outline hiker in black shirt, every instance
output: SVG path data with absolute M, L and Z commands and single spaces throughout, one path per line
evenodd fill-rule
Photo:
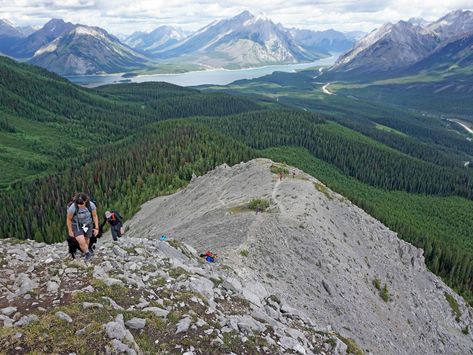
M 106 211 L 105 214 L 105 218 L 102 224 L 102 228 L 105 224 L 105 223 L 109 223 L 109 224 L 111 228 L 111 233 L 114 241 L 117 241 L 124 233 L 123 222 L 123 218 L 118 211 Z

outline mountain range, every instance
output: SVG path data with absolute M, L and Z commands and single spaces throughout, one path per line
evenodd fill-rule
M 30 63 L 50 69 L 62 75 L 92 74 L 102 72 L 113 72 L 143 68 L 148 59 L 120 42 L 117 38 L 109 34 L 101 28 L 75 25 L 71 30 L 36 50 L 33 56 L 29 61 Z
M 468 45 L 473 39 L 473 11 L 456 10 L 433 22 L 429 23 L 420 19 L 412 19 L 408 21 L 401 21 L 395 24 L 388 23 L 359 40 L 350 51 L 340 57 L 337 62 L 331 70 L 341 77 L 350 78 L 386 77 L 420 73 L 420 72 L 453 71 L 464 68 L 472 63 L 469 59 L 470 53 Z
M 335 52 L 342 52 L 351 47 L 354 42 L 354 38 L 333 30 L 319 31 L 288 29 L 261 15 L 254 16 L 247 10 L 232 18 L 216 21 L 187 36 L 182 30 L 169 26 L 161 26 L 150 32 L 136 32 L 122 41 L 101 28 L 72 23 L 57 19 L 51 20 L 40 29 L 32 33 L 30 29 L 17 28 L 7 21 L 0 22 L 0 52 L 14 58 L 25 59 L 34 64 L 63 75 L 124 72 L 152 67 L 163 61 L 198 64 L 202 67 L 214 67 L 237 68 L 270 64 L 295 63 L 312 61 Z
M 158 52 L 163 49 L 171 46 L 182 40 L 186 37 L 182 30 L 169 26 L 160 26 L 149 33 L 143 32 L 136 32 L 124 39 L 124 43 L 133 48 L 152 55 L 154 53 Z
M 331 54 L 345 52 L 327 74 L 338 79 L 370 79 L 414 75 L 424 72 L 452 75 L 469 71 L 465 69 L 470 66 L 470 48 L 468 44 L 473 40 L 473 11 L 458 10 L 449 13 L 433 22 L 418 18 L 386 24 L 356 41 L 361 36 L 359 32 L 345 34 L 334 30 L 318 31 L 283 27 L 262 15 L 255 15 L 245 11 L 231 18 L 215 21 L 189 35 L 171 26 L 161 26 L 150 32 L 136 32 L 122 41 L 101 28 L 72 23 L 57 19 L 51 20 L 40 29 L 31 33 L 32 28 L 18 28 L 6 20 L 0 20 L 0 52 L 11 57 L 25 60 L 62 75 L 73 75 L 126 72 L 156 68 L 162 63 L 175 63 L 196 65 L 202 68 L 222 68 L 233 69 L 274 64 L 310 62 Z
M 315 60 L 321 57 L 319 53 L 307 50 L 292 37 L 289 31 L 279 24 L 274 24 L 271 20 L 260 15 L 255 17 L 247 10 L 232 18 L 214 22 L 194 33 L 182 41 L 171 47 L 160 52 L 160 57 L 167 58 L 186 56 L 196 58 L 207 65 L 214 66 L 225 66 L 230 64 L 241 66 L 252 66 L 260 64 L 293 63 Z

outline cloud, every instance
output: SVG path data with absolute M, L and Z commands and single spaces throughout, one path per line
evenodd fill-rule
M 138 30 L 149 31 L 160 25 L 174 25 L 189 30 L 195 30 L 206 25 L 216 19 L 232 17 L 244 10 L 257 14 L 261 12 L 275 21 L 289 27 L 308 28 L 318 30 L 333 28 L 344 31 L 358 30 L 369 31 L 387 22 L 396 22 L 402 19 L 406 20 L 412 17 L 422 17 L 428 20 L 433 20 L 455 9 L 472 9 L 473 5 L 472 0 L 300 0 L 261 0 L 248 7 L 248 1 L 238 0 L 228 0 L 224 1 L 214 0 L 137 0 L 132 2 L 121 0 L 0 0 L 0 18 L 6 18 L 18 25 L 42 25 L 51 18 L 62 18 L 67 21 L 103 27 L 113 33 L 130 33 Z

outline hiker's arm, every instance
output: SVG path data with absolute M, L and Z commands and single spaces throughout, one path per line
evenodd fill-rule
M 99 230 L 99 224 L 98 217 L 96 209 L 92 211 L 92 215 L 94 223 L 94 229 L 96 232 L 95 237 L 98 234 Z
M 101 225 L 100 224 L 100 228 L 103 228 L 107 222 L 107 220 L 105 217 Z
M 72 225 L 73 214 L 69 213 L 67 213 L 66 222 L 68 232 L 68 236 L 73 236 Z

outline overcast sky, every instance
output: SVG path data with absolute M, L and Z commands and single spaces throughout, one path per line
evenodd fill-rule
M 224 1 L 206 0 L 137 0 L 133 1 L 115 0 L 0 0 L 0 18 L 8 19 L 16 25 L 42 25 L 52 18 L 60 18 L 75 23 L 99 26 L 115 34 L 126 34 L 138 31 L 149 31 L 161 25 L 172 25 L 191 31 L 198 29 L 217 19 L 232 17 L 244 10 L 248 10 L 256 15 L 262 13 L 276 22 L 280 22 L 287 27 L 294 27 L 321 30 L 332 28 L 343 31 L 354 31 L 359 30 L 368 32 L 386 22 L 396 22 L 402 19 L 407 20 L 412 17 L 422 17 L 427 20 L 434 20 L 453 10 L 460 9 L 473 9 L 473 0 L 267 0 L 251 1 L 229 0 Z

